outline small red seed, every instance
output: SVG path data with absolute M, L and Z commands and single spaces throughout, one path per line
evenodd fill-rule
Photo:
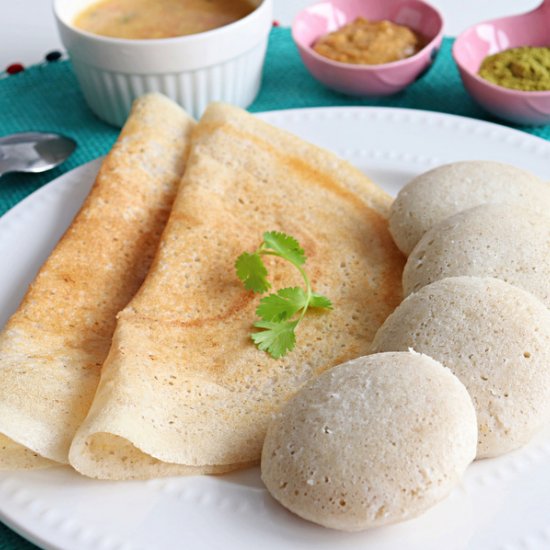
M 6 72 L 11 75 L 12 75 L 16 74 L 25 70 L 24 66 L 19 63 L 15 63 L 10 65 L 6 68 Z

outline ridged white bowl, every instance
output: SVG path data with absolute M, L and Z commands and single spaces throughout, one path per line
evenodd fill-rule
M 259 90 L 268 37 L 272 22 L 272 0 L 256 0 L 258 7 L 246 17 L 224 27 L 193 35 L 165 39 L 133 40 L 105 37 L 86 32 L 74 27 L 73 22 L 76 15 L 95 0 L 54 0 L 54 13 L 62 41 L 68 52 L 87 103 L 97 116 L 114 126 L 122 126 L 127 117 L 133 100 L 147 92 L 161 92 L 176 101 L 193 116 L 199 117 L 210 101 L 223 101 L 246 108 L 253 101 Z

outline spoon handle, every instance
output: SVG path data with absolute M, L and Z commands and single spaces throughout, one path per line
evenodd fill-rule
M 8 157 L 4 158 L 0 158 L 0 177 L 10 172 L 16 171 L 17 165 L 16 161 L 15 160 Z
M 14 159 L 10 158 L 9 154 L 6 154 L 5 147 L 3 144 L 3 139 L 5 138 L 0 138 L 0 177 L 14 170 L 16 167 L 14 164 Z

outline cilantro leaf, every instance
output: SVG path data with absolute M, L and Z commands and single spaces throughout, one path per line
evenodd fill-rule
M 260 350 L 268 352 L 273 358 L 278 359 L 294 348 L 296 339 L 294 330 L 298 321 L 283 321 L 277 322 L 259 321 L 254 324 L 254 327 L 267 329 L 250 335 Z
M 333 307 L 331 300 L 327 298 L 327 297 L 317 293 L 313 293 L 309 302 L 309 307 L 321 308 L 328 309 L 332 309 Z
M 271 231 L 264 233 L 262 243 L 254 253 L 242 253 L 235 263 L 237 274 L 247 289 L 260 293 L 266 292 L 271 286 L 267 279 L 267 269 L 262 260 L 262 255 L 270 255 L 287 260 L 297 268 L 305 282 L 305 289 L 298 287 L 284 288 L 261 299 L 255 313 L 262 319 L 253 325 L 262 330 L 251 334 L 251 338 L 260 350 L 268 352 L 273 358 L 278 359 L 294 348 L 296 341 L 295 328 L 303 319 L 309 307 L 332 309 L 332 302 L 323 295 L 312 292 L 310 280 L 302 266 L 306 260 L 304 252 L 296 239 L 281 232 Z
M 298 287 L 280 289 L 277 293 L 271 294 L 261 299 L 259 306 L 256 310 L 256 314 L 265 321 L 278 321 L 288 319 L 306 306 L 306 295 L 303 289 Z
M 295 265 L 300 266 L 304 264 L 306 260 L 304 251 L 300 246 L 297 240 L 291 236 L 285 234 L 281 232 L 271 231 L 263 234 L 265 246 L 269 249 L 274 250 L 278 255 L 294 264 Z
M 235 265 L 236 271 L 239 278 L 244 284 L 244 285 L 247 290 L 252 290 L 257 293 L 262 293 L 268 290 L 271 286 L 267 279 L 267 270 L 259 254 L 257 253 L 250 254 L 250 253 L 245 252 L 237 258 Z

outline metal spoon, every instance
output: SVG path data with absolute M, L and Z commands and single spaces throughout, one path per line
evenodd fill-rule
M 10 135 L 0 138 L 0 176 L 12 172 L 26 172 L 37 173 L 46 171 L 57 166 L 66 160 L 72 153 L 76 147 L 76 142 L 70 138 L 58 134 L 37 132 L 25 132 Z

